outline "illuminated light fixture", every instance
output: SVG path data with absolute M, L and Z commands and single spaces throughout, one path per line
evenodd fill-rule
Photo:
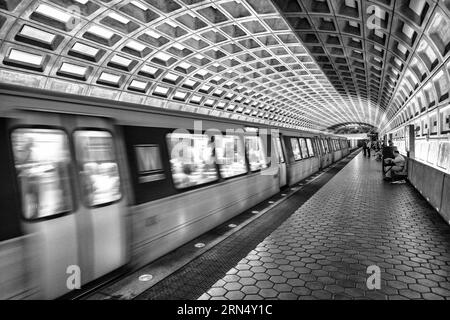
M 124 57 L 123 56 L 115 55 L 110 61 L 115 64 L 116 64 L 127 67 L 131 64 L 132 60 Z
M 149 65 L 144 65 L 139 72 L 139 74 L 153 79 L 157 78 L 162 72 L 163 71 L 159 69 L 151 66 Z
M 219 76 L 216 76 L 211 79 L 211 80 L 217 83 L 221 82 L 223 79 L 223 78 Z
M 201 70 L 200 70 L 196 73 L 203 77 L 204 75 L 205 77 L 208 73 L 209 72 L 203 69 Z
M 131 59 L 118 55 L 114 55 L 109 62 L 108 65 L 109 66 L 126 71 L 130 71 L 136 66 L 137 62 Z
M 104 39 L 109 40 L 113 38 L 114 34 L 114 32 L 100 26 L 94 25 L 92 25 L 88 30 L 88 32 L 94 35 Z
M 161 35 L 151 30 L 149 30 L 144 33 L 151 37 L 155 39 L 157 39 L 161 38 Z
M 191 103 L 200 104 L 200 103 L 203 98 L 201 96 L 195 95 L 191 97 L 190 101 Z
M 183 84 L 183 88 L 184 87 L 191 89 L 194 89 L 198 84 L 198 83 L 192 80 L 188 79 L 187 78 Z
M 138 1 L 134 1 L 134 0 L 118 9 L 129 15 L 144 23 L 147 23 L 159 17 L 160 16 L 156 13 L 152 11 L 146 6 L 140 2 Z
M 200 79 L 205 80 L 210 76 L 210 74 L 207 70 L 201 69 L 202 70 L 198 70 L 196 74 L 194 75 L 195 77 Z
M 178 43 L 175 43 L 171 46 L 174 48 L 181 51 L 185 49 L 187 48 L 182 45 Z
M 136 80 L 132 80 L 128 88 L 130 90 L 136 91 L 144 93 L 147 91 L 148 87 L 148 83 L 144 81 Z
M 61 66 L 59 70 L 57 71 L 57 75 L 59 75 L 71 78 L 82 80 L 87 80 L 87 79 L 90 74 L 92 70 L 92 67 L 87 67 L 64 62 Z
M 103 50 L 99 49 L 83 44 L 77 41 L 69 51 L 68 54 L 72 56 L 76 57 L 95 62 L 98 62 L 104 54 L 106 52 Z
M 175 70 L 186 74 L 189 73 L 195 69 L 193 66 L 185 62 L 181 62 L 176 68 L 175 66 Z
M 216 107 L 218 109 L 224 109 L 226 105 L 227 104 L 223 102 L 219 102 Z
M 170 89 L 166 87 L 160 86 L 158 86 L 154 89 L 153 94 L 155 95 L 163 97 L 167 97 Z
M 207 99 L 204 104 L 204 105 L 208 107 L 212 107 L 214 105 L 215 101 L 216 100 L 211 99 Z
M 163 81 L 173 84 L 176 84 L 180 78 L 178 75 L 172 73 L 168 73 L 164 76 Z
M 132 21 L 124 16 L 119 14 L 115 12 L 111 12 L 99 22 L 121 32 L 128 33 L 134 31 L 139 28 L 139 25 L 133 21 Z
M 43 71 L 48 60 L 48 56 L 41 55 L 20 50 L 12 48 L 9 52 L 4 59 L 4 64 L 19 67 L 37 71 Z
M 130 21 L 130 20 L 121 15 L 120 15 L 115 12 L 112 12 L 107 15 L 112 19 L 118 21 L 120 23 L 125 25 L 129 23 Z
M 149 54 L 152 50 L 144 45 L 136 41 L 132 40 L 131 40 L 123 47 L 122 51 L 126 52 L 139 57 L 143 58 Z
M 98 77 L 97 83 L 107 85 L 109 86 L 120 87 L 122 83 L 123 79 L 124 78 L 120 75 L 114 74 L 107 72 L 102 72 L 99 78 Z
M 138 1 L 133 0 L 132 2 L 131 0 L 131 4 L 144 11 L 147 10 L 148 10 L 148 8 Z
M 22 27 L 15 37 L 15 41 L 16 40 L 33 45 L 45 48 L 51 50 L 55 50 L 62 41 L 64 39 L 61 35 L 57 35 L 34 27 L 27 25 L 23 25 Z
M 147 30 L 149 31 L 146 31 L 141 35 L 137 37 L 140 40 L 153 46 L 154 47 L 160 47 L 165 44 L 169 42 L 169 40 L 161 35 L 151 30 Z
M 46 4 L 40 4 L 36 9 L 30 16 L 30 19 L 35 20 L 44 24 L 52 26 L 56 28 L 61 29 L 65 31 L 71 31 L 76 25 L 77 19 L 68 14 L 64 11 L 58 9 L 53 6 L 50 6 Z
M 109 46 L 111 46 L 118 42 L 121 38 L 121 37 L 116 34 L 108 29 L 105 28 L 97 25 L 92 25 L 83 35 L 84 38 Z
M 169 20 L 165 21 L 166 24 L 174 28 L 178 27 L 178 26 L 175 22 L 171 20 Z
M 211 86 L 204 84 L 200 89 L 201 91 L 208 92 L 211 88 Z
M 153 62 L 160 64 L 167 67 L 171 65 L 176 61 L 174 58 L 167 54 L 163 52 L 157 52 L 152 59 Z
M 192 62 L 200 66 L 202 66 L 209 62 L 209 60 L 204 57 L 204 56 L 200 54 L 196 54 L 189 60 Z
M 181 101 L 185 101 L 187 96 L 187 92 L 180 91 L 176 91 L 173 97 L 173 99 Z

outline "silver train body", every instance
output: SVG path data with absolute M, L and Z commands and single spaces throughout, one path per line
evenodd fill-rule
M 65 97 L 46 96 L 41 93 L 26 93 L 3 90 L 0 94 L 0 143 L 3 159 L 0 164 L 2 225 L 0 232 L 0 299 L 53 299 L 71 292 L 78 283 L 74 277 L 79 270 L 81 287 L 124 266 L 140 267 L 153 261 L 279 192 L 282 188 L 292 185 L 349 154 L 349 144 L 341 138 L 313 133 L 274 128 L 264 128 L 253 124 L 208 117 L 195 117 L 191 114 L 175 113 L 142 106 L 111 104 L 101 101 L 78 101 Z M 177 187 L 170 163 L 174 165 L 167 148 L 168 136 L 175 129 L 182 128 L 189 133 L 200 119 L 203 130 L 215 129 L 224 132 L 231 129 L 246 133 L 246 128 L 271 131 L 268 147 L 271 151 L 269 164 L 253 172 L 249 166 L 250 156 L 246 156 L 247 172 L 228 178 L 219 177 L 208 183 L 183 188 Z M 197 167 L 184 169 L 184 173 L 195 180 Z M 140 168 L 139 163 L 143 158 L 148 170 Z M 26 151 L 32 141 L 36 150 Z M 160 151 L 160 158 L 153 156 L 156 149 Z M 234 162 L 241 152 L 235 151 Z M 246 141 L 245 147 L 252 148 Z

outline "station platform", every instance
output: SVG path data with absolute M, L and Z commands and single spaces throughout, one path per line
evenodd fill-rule
M 280 226 L 210 288 L 198 299 L 390 299 L 450 299 L 450 228 L 438 214 L 410 184 L 391 184 L 383 181 L 380 172 L 380 163 L 359 154 Z M 366 283 L 369 276 L 366 269 L 370 266 L 378 266 L 381 271 L 381 289 L 369 290 Z
M 136 284 L 136 273 L 122 281 L 96 293 L 90 299 L 185 300 L 246 300 L 275 299 L 279 300 L 344 299 L 396 300 L 401 299 L 450 299 L 450 228 L 428 202 L 409 184 L 391 184 L 382 180 L 380 162 L 367 158 L 356 152 L 326 169 L 301 182 L 298 186 L 274 197 L 267 211 L 245 225 L 244 220 L 267 204 L 239 216 L 235 219 L 184 246 L 156 263 L 156 267 L 150 267 L 139 272 L 150 272 L 156 274 L 171 268 L 186 252 L 203 251 L 170 273 L 145 287 L 140 283 Z M 215 237 L 228 232 L 230 223 L 243 224 L 242 228 L 218 240 L 215 245 L 205 249 L 194 249 L 194 243 L 213 242 Z M 371 290 L 367 285 L 368 269 L 371 265 L 380 269 L 380 289 Z

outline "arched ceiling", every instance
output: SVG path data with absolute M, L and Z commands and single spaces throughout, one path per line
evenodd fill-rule
M 376 123 L 377 127 L 386 130 L 402 123 L 405 119 L 415 117 L 432 109 L 448 97 L 449 85 L 450 14 L 450 0 L 274 0 L 278 8 L 304 45 L 313 56 L 338 92 L 345 96 L 356 98 L 373 107 L 383 114 L 382 123 Z M 414 111 L 407 116 L 398 114 L 411 106 Z
M 385 125 L 396 112 L 390 110 L 397 83 L 417 45 L 418 32 L 422 32 L 437 4 L 431 0 L 383 0 L 379 1 L 351 0 L 217 0 L 0 0 L 0 82 L 74 94 L 142 104 L 299 129 L 322 130 L 340 123 L 361 122 L 379 127 Z M 381 17 L 381 29 L 367 27 L 371 14 L 370 5 L 376 5 L 377 15 Z
M 363 123 L 341 123 L 328 128 L 328 130 L 336 134 L 354 134 L 365 133 L 376 132 L 377 128 L 369 124 Z

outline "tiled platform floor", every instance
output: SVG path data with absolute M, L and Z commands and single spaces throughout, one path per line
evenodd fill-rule
M 311 198 L 295 213 L 208 290 L 200 299 L 388 299 L 450 299 L 450 228 L 416 191 L 409 184 L 392 185 L 381 180 L 380 163 L 364 157 L 360 154 Z M 381 289 L 373 291 L 367 288 L 367 266 L 377 265 L 381 270 Z

